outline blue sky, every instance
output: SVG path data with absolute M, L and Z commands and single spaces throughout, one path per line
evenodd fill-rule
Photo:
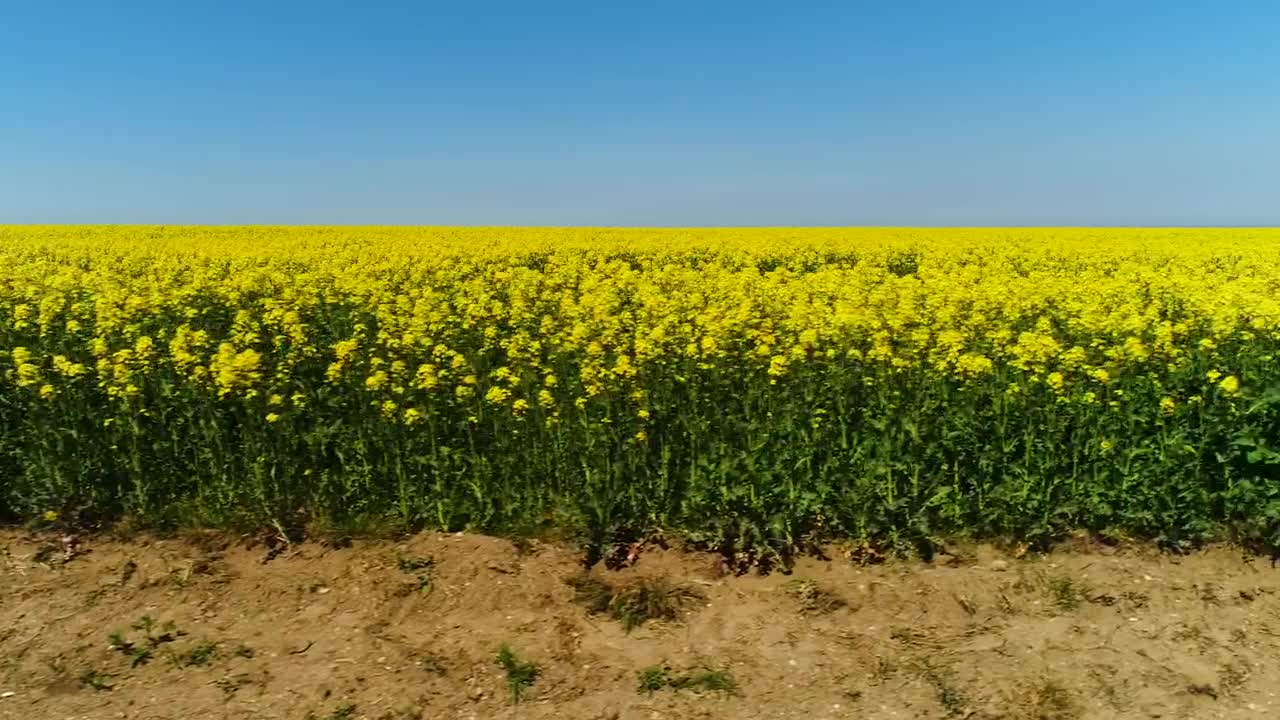
M 423 2 L 47 1 L 6 4 L 0 19 L 0 222 L 569 225 L 1280 225 L 1280 3 L 1259 1 L 887 2 Z

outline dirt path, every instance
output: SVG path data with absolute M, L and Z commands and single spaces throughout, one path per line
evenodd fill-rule
M 673 592 L 649 603 L 660 611 L 666 598 L 684 597 L 679 621 L 648 621 L 628 633 L 620 620 L 584 609 L 582 594 L 566 582 L 580 571 L 577 555 L 542 544 L 520 551 L 508 541 L 476 536 L 422 535 L 403 543 L 361 542 L 343 549 L 310 544 L 286 548 L 269 562 L 265 548 L 244 548 L 218 536 L 133 542 L 89 541 L 69 558 L 56 539 L 7 532 L 0 542 L 0 718 L 275 718 L 331 720 L 434 718 L 566 718 L 638 720 L 701 718 L 995 718 L 1066 720 L 1077 718 L 1272 718 L 1280 715 L 1280 569 L 1224 548 L 1182 558 L 1139 551 L 1074 550 L 1015 561 L 982 547 L 930 565 L 902 562 L 862 568 L 843 560 L 803 560 L 791 576 L 722 577 L 713 558 L 654 549 L 643 552 L 631 569 L 597 575 L 618 590 L 666 582 Z M 496 656 L 504 644 L 538 671 L 517 705 Z M 638 688 L 645 668 L 652 693 Z

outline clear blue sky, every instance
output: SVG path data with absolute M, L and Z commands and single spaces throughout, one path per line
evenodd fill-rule
M 515 224 L 562 225 L 960 225 L 1011 224 L 1138 225 L 1280 225 L 1280 4 L 1271 0 L 1113 0 L 738 2 L 376 2 L 31 0 L 5 3 L 0 19 L 0 222 Z

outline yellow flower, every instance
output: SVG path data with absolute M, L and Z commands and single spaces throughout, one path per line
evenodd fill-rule
M 969 378 L 973 378 L 989 374 L 992 372 L 994 366 L 992 361 L 988 358 L 982 355 L 967 353 L 963 353 L 956 361 L 956 368 L 959 375 Z
M 354 339 L 349 339 L 334 343 L 334 355 L 338 362 L 345 363 L 352 360 L 359 347 L 359 341 Z
M 341 378 L 344 368 L 343 364 L 339 362 L 333 362 L 328 365 L 326 372 L 326 378 L 331 382 L 336 382 Z
M 781 355 L 776 355 L 771 358 L 768 374 L 773 377 L 781 377 L 787 373 L 789 365 L 789 359 Z
M 438 368 L 432 364 L 421 364 L 415 372 L 414 387 L 425 390 L 431 390 L 438 386 L 439 382 Z
M 1269 380 L 1280 335 L 1280 231 L 876 230 L 494 230 L 362 228 L 358 233 L 331 229 L 8 229 L 0 227 L 0 398 L 74 400 L 89 422 L 123 430 L 137 411 L 173 417 L 196 413 L 298 413 L 317 421 L 354 400 L 370 413 L 392 399 L 395 423 L 426 425 L 436 417 L 468 420 L 483 407 L 510 406 L 512 415 L 491 412 L 499 433 L 537 406 L 545 422 L 577 426 L 582 417 L 556 418 L 554 410 L 600 409 L 591 420 L 646 428 L 669 402 L 678 417 L 686 395 L 713 412 L 760 412 L 793 402 L 814 422 L 832 423 L 816 410 L 848 388 L 861 397 L 854 414 L 896 410 L 926 389 L 943 403 L 973 401 L 1078 415 L 1070 422 L 1106 426 L 1132 405 L 1135 417 L 1174 417 L 1220 395 L 1236 400 Z M 1181 392 L 1188 373 L 1205 386 Z M 783 396 L 778 387 L 793 378 L 796 393 Z M 120 403 L 147 392 L 147 406 Z M 1251 373 L 1249 391 L 1231 371 Z M 533 443 L 541 428 L 521 427 Z
M 282 417 L 278 414 L 273 412 L 268 414 L 264 417 L 268 423 L 274 423 L 278 421 Z
M 53 510 L 47 510 L 42 515 L 43 519 L 47 522 L 56 522 L 60 516 L 58 512 Z
M 219 390 L 219 394 L 224 396 L 238 389 L 246 389 L 259 380 L 261 373 L 261 355 L 254 350 L 248 349 L 237 352 L 231 343 L 222 343 L 209 365 L 209 369 Z
M 86 374 L 88 371 L 87 367 L 82 364 L 72 362 L 63 355 L 55 355 L 52 359 L 54 367 L 59 373 L 66 377 L 73 378 Z
M 19 387 L 28 387 L 37 383 L 43 378 L 38 367 L 30 363 L 22 363 L 17 368 L 17 383 Z

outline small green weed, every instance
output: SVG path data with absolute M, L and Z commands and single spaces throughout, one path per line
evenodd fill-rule
M 642 577 L 621 585 L 615 585 L 585 572 L 574 576 L 566 582 L 575 589 L 575 601 L 593 614 L 607 614 L 622 623 L 627 632 L 651 620 L 677 621 L 687 605 L 701 596 L 691 588 L 675 584 L 663 577 Z
M 127 639 L 123 633 L 118 631 L 110 634 L 108 638 L 109 647 L 129 658 L 131 666 L 136 668 L 149 662 L 154 656 L 154 651 L 163 644 L 174 642 L 179 637 L 185 634 L 179 630 L 172 621 L 158 624 L 150 615 L 145 615 L 131 626 L 134 630 L 143 632 L 146 638 L 139 644 Z
M 733 694 L 737 692 L 737 682 L 728 671 L 707 669 L 696 673 L 682 680 L 677 689 L 693 689 L 705 691 L 715 691 Z
M 701 668 L 693 671 L 676 673 L 668 665 L 646 667 L 638 673 L 638 692 L 651 695 L 662 689 L 681 690 L 693 690 L 736 694 L 738 687 L 736 681 L 728 671 L 708 668 Z
M 509 646 L 504 644 L 499 650 L 496 660 L 505 672 L 507 685 L 511 692 L 513 703 L 519 703 L 525 693 L 532 685 L 540 674 L 538 666 L 531 662 L 521 661 L 515 654 Z
M 329 720 L 354 720 L 357 707 L 355 704 L 348 703 L 339 707 L 329 716 Z
M 435 563 L 434 559 L 430 557 L 419 557 L 407 555 L 401 555 L 397 561 L 397 565 L 400 570 L 407 573 L 414 573 L 432 569 Z
M 216 644 L 210 641 L 206 640 L 198 643 L 184 651 L 174 655 L 175 664 L 179 667 L 207 666 L 218 656 L 218 650 Z
M 114 686 L 113 676 L 109 674 L 90 669 L 85 672 L 80 676 L 79 680 L 82 685 L 98 691 L 110 691 Z
M 685 606 L 700 596 L 689 588 L 675 585 L 663 577 L 641 578 L 625 587 L 615 590 L 609 605 L 609 614 L 621 623 L 628 632 L 649 621 L 663 621 L 672 622 L 678 620 Z
M 179 630 L 173 621 L 166 621 L 160 624 L 148 615 L 144 615 L 132 625 L 132 629 L 143 632 L 146 636 L 149 645 L 154 647 L 166 643 L 172 642 L 186 634 Z
M 397 561 L 397 567 L 406 574 L 413 576 L 417 584 L 417 590 L 424 593 L 429 592 L 431 588 L 432 574 L 435 562 L 433 558 L 427 557 L 418 557 L 406 555 L 401 555 Z
M 143 646 L 131 649 L 128 655 L 131 667 L 135 668 L 144 665 L 150 661 L 153 656 L 153 650 L 149 647 Z
M 132 643 L 126 640 L 122 633 L 117 631 L 112 633 L 108 636 L 108 645 L 110 649 L 122 652 L 125 652 L 132 648 Z
M 924 679 L 934 687 L 938 700 L 948 717 L 968 717 L 970 713 L 967 697 L 952 682 L 949 672 L 942 668 L 926 666 L 923 673 Z
M 1066 575 L 1057 575 L 1048 580 L 1048 589 L 1051 600 L 1056 607 L 1063 611 L 1075 611 L 1087 598 L 1089 589 L 1081 583 Z
M 643 669 L 639 673 L 639 684 L 638 691 L 646 694 L 651 695 L 660 690 L 667 688 L 671 683 L 671 678 L 669 668 L 662 666 L 654 666 Z

